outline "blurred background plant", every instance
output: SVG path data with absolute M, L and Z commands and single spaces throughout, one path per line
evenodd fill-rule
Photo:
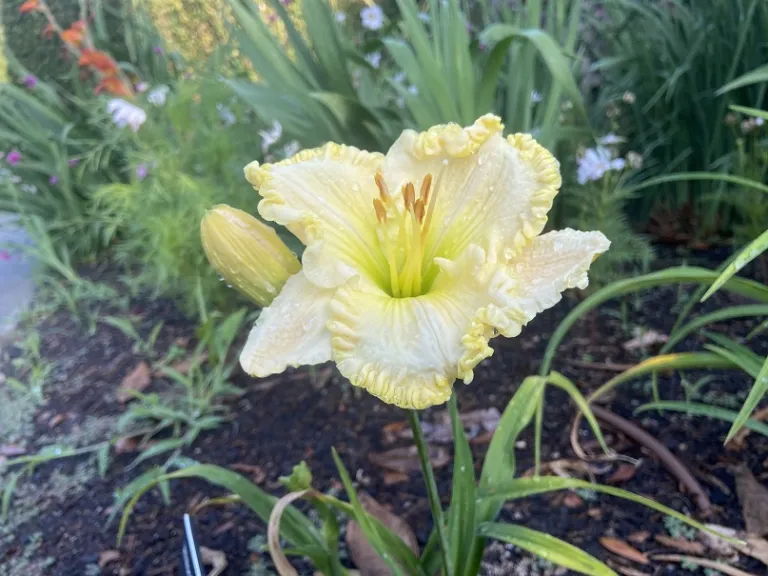
M 673 173 L 710 171 L 726 174 L 740 174 L 760 169 L 760 159 L 753 154 L 756 143 L 766 137 L 764 127 L 752 125 L 747 118 L 729 111 L 731 103 L 764 107 L 766 82 L 737 86 L 725 93 L 719 91 L 723 86 L 766 62 L 768 53 L 763 34 L 768 25 L 768 5 L 760 0 L 716 0 L 696 4 L 681 0 L 646 2 L 611 0 L 592 4 L 585 21 L 584 40 L 585 58 L 582 85 L 592 111 L 593 121 L 625 136 L 644 156 L 648 177 Z M 657 233 L 682 232 L 705 240 L 713 234 L 728 236 L 737 233 L 739 242 L 747 240 L 755 215 L 749 212 L 758 202 L 759 193 L 717 181 L 663 180 L 636 197 L 628 206 L 634 221 L 642 226 L 655 217 Z M 662 229 L 675 220 L 673 232 Z M 746 166 L 757 161 L 755 168 Z

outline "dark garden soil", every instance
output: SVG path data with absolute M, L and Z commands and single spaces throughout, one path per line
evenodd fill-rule
M 213 463 L 239 470 L 275 494 L 285 493 L 277 480 L 302 459 L 308 463 L 320 490 L 339 489 L 330 447 L 336 448 L 360 487 L 409 522 L 423 546 L 432 522 L 420 474 L 398 476 L 373 463 L 370 456 L 410 444 L 397 433 L 405 427 L 405 413 L 355 390 L 329 366 L 257 381 L 238 373 L 233 381 L 244 394 L 228 402 L 230 421 L 204 434 L 183 454 L 202 463 Z M 179 573 L 180 526 L 183 513 L 205 498 L 224 494 L 202 481 L 183 480 L 172 483 L 169 507 L 154 490 L 138 502 L 121 548 L 116 548 L 116 521 L 107 524 L 115 492 L 157 461 L 129 468 L 137 453 L 114 455 L 105 478 L 87 473 L 83 484 L 62 494 L 40 492 L 41 514 L 22 521 L 0 543 L 0 574 L 6 575 L 25 553 L 48 563 L 30 561 L 29 575 L 79 576 L 94 573 L 104 551 L 120 552 L 100 573 L 145 576 Z M 597 479 L 652 498 L 679 511 L 716 524 L 743 530 L 742 510 L 735 488 L 735 469 L 744 463 L 761 482 L 768 480 L 768 438 L 752 432 L 740 449 L 730 450 L 721 445 L 729 425 L 707 418 L 675 413 L 632 413 L 637 406 L 651 400 L 646 379 L 622 385 L 604 406 L 641 426 L 681 459 L 701 483 L 712 502 L 712 514 L 702 519 L 696 504 L 653 455 L 608 429 L 608 441 L 621 453 L 641 461 L 634 473 L 621 462 L 595 464 Z M 95 417 L 113 419 L 125 410 L 114 394 L 120 382 L 142 359 L 131 352 L 132 344 L 120 331 L 99 322 L 93 335 L 62 311 L 39 323 L 44 357 L 56 364 L 47 387 L 47 402 L 37 412 L 33 433 L 22 442 L 30 454 L 43 445 L 76 437 Z M 627 542 L 641 551 L 681 553 L 654 540 L 654 534 L 670 535 L 662 515 L 626 501 L 582 492 L 556 493 L 519 501 L 505 507 L 502 518 L 558 536 L 617 566 L 630 566 L 642 574 L 686 574 L 679 565 L 656 562 L 643 566 L 607 552 L 598 540 L 606 535 Z M 572 379 L 585 394 L 615 375 L 604 363 L 631 364 L 643 359 L 643 351 L 629 352 L 622 347 L 637 326 L 668 334 L 688 288 L 681 291 L 672 286 L 606 306 L 574 327 L 562 346 L 552 367 Z M 549 336 L 575 300 L 568 300 L 536 318 L 517 339 L 495 339 L 495 355 L 479 366 L 471 386 L 455 385 L 461 412 L 504 407 L 524 377 L 536 373 Z M 257 550 L 252 539 L 265 531 L 262 523 L 243 506 L 205 507 L 197 516 L 201 544 L 224 553 L 230 565 L 225 574 L 245 574 L 256 565 L 271 566 L 268 555 Z M 542 461 L 575 460 L 567 432 L 575 410 L 564 394 L 551 388 L 546 395 Z M 166 321 L 157 348 L 194 338 L 194 326 L 167 301 L 134 301 L 131 312 L 142 317 L 141 332 L 146 335 L 160 318 Z M 486 574 L 552 574 L 510 547 L 494 546 L 487 554 Z M 748 376 L 735 372 L 719 372 L 702 390 L 710 400 L 738 406 L 751 385 Z M 80 473 L 88 455 L 44 464 L 19 483 L 43 486 L 52 475 Z M 533 467 L 533 437 L 528 430 L 516 443 L 520 473 Z M 679 375 L 660 378 L 663 399 L 683 399 Z M 754 322 L 736 321 L 713 328 L 743 338 L 754 326 Z M 487 446 L 487 434 L 474 428 L 473 448 L 478 469 Z M 698 313 L 735 303 L 737 299 L 724 293 L 707 302 Z M 450 461 L 437 471 L 441 495 L 450 494 Z M 766 566 L 744 557 L 737 565 L 756 574 L 766 574 Z M 704 340 L 692 336 L 676 350 L 700 350 Z M 431 409 L 422 414 L 426 423 L 438 423 L 443 409 Z M 162 392 L 171 385 L 157 376 L 148 390 Z M 753 350 L 764 355 L 768 350 L 766 338 L 753 340 Z M 567 462 L 556 469 L 578 474 Z M 686 377 L 692 383 L 702 375 L 691 371 Z M 11 500 L 9 517 L 19 511 Z M 584 443 L 593 438 L 584 430 Z M 441 446 L 450 454 L 450 443 Z

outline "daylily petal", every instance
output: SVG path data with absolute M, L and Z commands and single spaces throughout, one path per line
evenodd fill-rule
M 561 298 L 561 293 L 568 288 L 586 288 L 588 281 L 587 272 L 590 265 L 599 255 L 608 249 L 610 242 L 599 232 L 580 232 L 567 229 L 562 231 L 551 232 L 535 238 L 509 265 L 496 270 L 487 288 L 488 303 L 477 309 L 471 320 L 471 326 L 462 340 L 465 350 L 459 365 L 459 377 L 466 383 L 472 382 L 474 366 L 493 353 L 487 342 L 498 334 L 508 337 L 518 336 L 523 327 L 539 313 L 555 305 Z
M 264 309 L 250 333 L 246 344 L 240 356 L 240 362 L 244 370 L 253 376 L 262 377 L 282 372 L 289 366 L 293 367 L 323 363 L 331 359 L 330 335 L 326 327 L 329 304 L 335 290 L 319 288 L 307 280 L 302 271 L 288 279 L 278 296 L 268 307 Z
M 246 177 L 262 196 L 258 209 L 264 219 L 284 225 L 307 246 L 303 256 L 304 272 L 309 280 L 319 286 L 330 288 L 341 284 L 356 273 L 363 272 L 377 279 L 387 272 L 386 261 L 379 250 L 376 232 L 376 216 L 371 201 L 379 194 L 374 179 L 383 158 L 382 154 L 365 152 L 352 147 L 330 143 L 320 148 L 304 150 L 290 159 L 274 164 L 251 163 L 245 169 Z
M 509 288 L 509 278 L 505 273 L 506 267 L 486 258 L 485 250 L 472 244 L 456 261 L 439 260 L 442 270 L 429 294 L 410 298 L 393 298 L 377 287 L 359 278 L 354 278 L 338 289 L 332 301 L 328 328 L 332 335 L 333 357 L 341 373 L 355 385 L 362 387 L 386 402 L 405 408 L 421 409 L 446 402 L 450 398 L 453 384 L 457 377 L 465 377 L 478 362 L 490 355 L 485 349 L 473 355 L 466 351 L 465 336 L 473 325 L 473 316 L 479 308 L 493 301 L 502 306 L 493 292 L 503 287 Z
M 384 162 L 383 173 L 389 187 L 396 190 L 406 181 L 413 182 L 417 190 L 426 174 L 432 174 L 435 200 L 434 224 L 426 237 L 426 255 L 428 263 L 434 257 L 455 258 L 469 246 L 491 236 L 500 237 L 504 246 L 519 250 L 541 232 L 547 220 L 547 214 L 561 183 L 559 164 L 550 153 L 526 134 L 516 134 L 504 139 L 502 135 L 503 126 L 498 116 L 486 115 L 477 120 L 474 125 L 464 128 L 451 124 L 434 127 L 422 133 L 406 130 L 390 149 Z
M 561 298 L 561 293 L 568 288 L 585 289 L 588 284 L 588 270 L 592 262 L 610 247 L 610 242 L 601 232 L 585 232 L 566 229 L 558 231 L 553 231 L 538 237 L 515 258 L 511 266 L 513 276 L 518 284 L 516 299 L 520 308 L 524 309 L 531 318 L 536 314 L 555 305 Z

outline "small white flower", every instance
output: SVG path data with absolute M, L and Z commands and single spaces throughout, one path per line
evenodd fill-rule
M 426 24 L 430 23 L 431 19 L 429 14 L 426 12 L 419 12 L 418 17 L 422 22 Z
M 408 86 L 407 90 L 410 94 L 415 96 L 419 94 L 418 88 L 414 85 L 412 84 Z
M 336 11 L 334 15 L 335 20 L 337 23 L 342 24 L 346 21 L 347 17 L 346 13 L 342 11 Z
M 603 137 L 598 140 L 598 143 L 603 146 L 616 146 L 627 141 L 623 138 L 618 136 L 614 133 L 609 133 Z
M 383 27 L 384 19 L 384 13 L 381 7 L 377 5 L 369 6 L 362 9 L 360 13 L 361 21 L 364 28 L 371 30 L 378 30 Z
M 763 126 L 765 121 L 764 122 L 764 118 L 760 117 L 755 117 L 754 120 L 754 125 L 758 127 Z
M 631 105 L 635 103 L 636 99 L 636 97 L 634 93 L 630 91 L 625 91 L 622 97 L 623 102 L 624 102 Z
M 406 79 L 406 75 L 404 71 L 399 72 L 393 76 L 393 81 L 398 84 L 400 84 L 404 83 Z
M 538 91 L 534 90 L 531 93 L 531 101 L 534 103 L 542 102 L 543 98 L 541 94 Z
M 149 89 L 149 85 L 147 82 L 141 81 L 142 82 L 138 82 L 135 86 L 136 91 L 140 93 L 144 93 L 145 92 Z
M 643 162 L 643 158 L 641 154 L 633 151 L 629 151 L 626 156 L 626 160 L 632 169 L 638 170 L 638 169 L 642 168 Z
M 147 118 L 146 112 L 141 108 L 123 99 L 115 98 L 109 101 L 107 105 L 107 112 L 112 115 L 112 119 L 115 125 L 122 129 L 128 126 L 136 133 Z
M 405 101 L 404 97 L 400 96 L 398 96 L 395 101 L 396 105 L 401 109 L 405 107 Z
M 299 143 L 295 139 L 284 146 L 283 148 L 284 158 L 290 158 L 297 154 L 301 148 Z
M 36 186 L 31 184 L 22 184 L 20 187 L 21 191 L 31 194 L 35 194 L 39 191 L 38 190 Z
M 741 129 L 744 134 L 746 134 L 752 131 L 752 130 L 755 126 L 754 119 L 749 119 L 741 122 Z
M 16 184 L 18 184 L 22 181 L 20 176 L 16 175 L 12 175 L 9 179 L 11 183 Z
M 282 135 L 282 126 L 276 119 L 269 130 L 264 130 L 259 132 L 262 138 L 262 152 L 266 153 L 272 145 L 279 141 Z
M 220 119 L 225 126 L 230 126 L 236 123 L 237 119 L 235 115 L 230 108 L 221 103 L 217 103 L 216 106 L 218 113 Z
M 561 109 L 565 111 L 570 110 L 574 107 L 573 102 L 570 100 L 566 100 L 561 104 Z
M 168 94 L 170 90 L 170 87 L 166 85 L 161 85 L 156 87 L 149 92 L 147 96 L 147 100 L 152 104 L 156 106 L 162 106 L 165 104 Z
M 365 56 L 366 61 L 374 68 L 379 68 L 381 62 L 382 56 L 381 52 L 376 51 Z
M 591 148 L 587 149 L 584 155 L 577 160 L 578 167 L 577 174 L 577 179 L 580 185 L 586 184 L 587 181 L 596 181 L 602 178 L 605 173 L 612 170 L 622 170 L 625 166 L 625 161 L 620 158 L 613 158 L 610 150 L 602 146 L 599 146 L 595 149 Z

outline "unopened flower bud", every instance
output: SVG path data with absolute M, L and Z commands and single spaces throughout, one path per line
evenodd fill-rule
M 201 237 L 204 250 L 209 261 L 226 282 L 262 307 L 269 305 L 279 292 L 289 277 L 299 272 L 301 265 L 293 252 L 284 244 L 275 231 L 252 216 L 243 211 L 222 204 L 216 206 L 206 213 L 201 223 Z

